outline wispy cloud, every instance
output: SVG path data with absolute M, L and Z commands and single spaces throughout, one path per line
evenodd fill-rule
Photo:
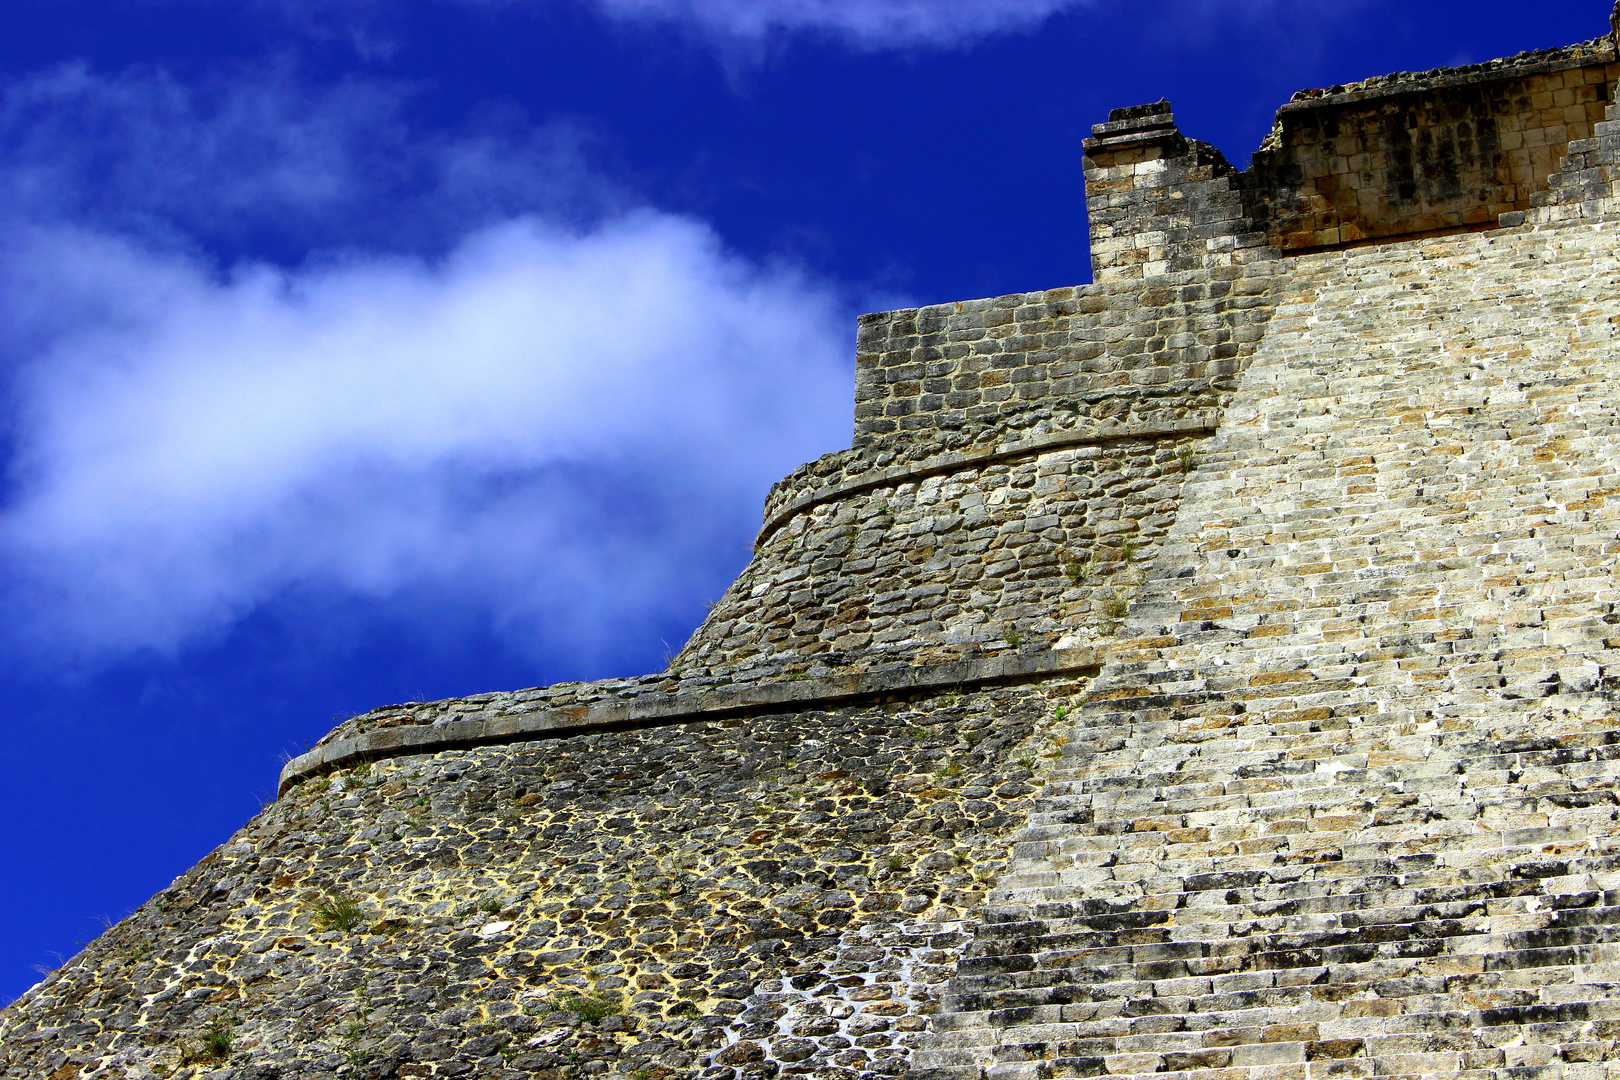
M 0 205 L 34 218 L 82 222 L 159 242 L 211 246 L 272 243 L 297 251 L 312 247 L 409 248 L 447 246 L 470 226 L 533 211 L 578 221 L 622 211 L 634 204 L 631 195 L 590 165 L 590 135 L 565 123 L 531 127 L 519 116 L 497 119 L 450 137 L 415 133 L 401 114 L 414 86 L 354 78 L 315 91 L 301 78 L 294 62 L 284 59 L 217 71 L 194 83 L 181 82 L 160 69 L 138 69 L 107 76 L 73 63 L 0 89 Z
M 418 186 L 440 194 L 395 197 L 374 175 L 377 146 L 355 129 L 388 112 L 384 90 L 349 86 L 346 100 L 285 94 L 270 82 L 232 88 L 220 101 L 256 102 L 269 131 L 255 142 L 237 106 L 198 116 L 183 91 L 157 75 L 105 82 L 74 70 L 12 92 L 12 102 L 62 94 L 116 129 L 98 141 L 101 184 L 68 127 L 11 109 L 4 137 L 27 150 L 0 183 L 28 194 L 0 242 L 0 352 L 10 364 L 0 401 L 13 446 L 0 522 L 0 600 L 12 654 L 69 656 L 90 663 L 136 650 L 170 652 L 215 635 L 252 611 L 359 601 L 390 617 L 493 624 L 515 649 L 598 654 L 620 629 L 665 618 L 725 584 L 716 546 L 746 538 L 771 480 L 846 438 L 850 321 L 835 291 L 787 267 L 761 265 L 731 254 L 704 223 L 642 207 L 567 214 L 570 164 L 527 212 L 475 199 L 458 205 L 457 185 L 490 191 L 492 172 L 476 139 L 440 144 L 416 159 L 448 164 Z M 386 215 L 430 203 L 463 225 L 450 241 L 401 252 L 347 248 L 289 268 L 244 259 L 226 267 L 170 239 L 241 214 L 288 213 L 318 225 L 330 211 L 371 198 Z M 184 118 L 174 162 L 154 160 L 163 141 L 138 118 L 174 112 Z M 264 156 L 259 170 L 240 168 L 244 144 Z M 413 146 L 408 132 L 381 139 Z
M 607 15 L 626 20 L 655 20 L 689 26 L 723 40 L 756 43 L 783 33 L 810 32 L 831 35 L 858 48 L 872 50 L 900 47 L 957 45 L 993 34 L 1028 30 L 1055 13 L 1081 5 L 1085 0 L 592 0 Z
M 754 62 L 766 55 L 766 47 L 796 37 L 820 38 L 862 52 L 969 47 L 991 36 L 1037 31 L 1051 17 L 1106 5 L 1119 8 L 1119 0 L 570 0 L 617 22 L 671 28 L 706 46 L 716 47 L 730 61 Z M 1211 31 L 1333 25 L 1373 0 L 1139 0 L 1130 7 L 1134 21 L 1176 48 L 1207 40 Z M 359 54 L 370 59 L 386 56 L 396 47 L 397 10 L 375 0 L 257 0 L 279 9 L 302 32 L 322 39 L 347 38 Z M 461 0 L 466 4 L 518 12 L 556 6 L 559 0 Z

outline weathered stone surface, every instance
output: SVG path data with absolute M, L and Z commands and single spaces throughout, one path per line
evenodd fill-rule
M 1274 130 L 1240 182 L 1248 214 L 1274 245 L 1286 250 L 1312 249 L 1387 237 L 1496 225 L 1500 214 L 1528 210 L 1558 172 L 1572 142 L 1587 140 L 1604 117 L 1619 70 L 1614 42 L 1606 37 L 1567 48 L 1542 51 L 1468 67 L 1382 77 L 1354 84 L 1302 92 L 1280 110 Z
M 1086 145 L 1097 284 L 865 317 L 859 332 L 855 446 L 797 469 L 769 494 L 754 560 L 663 674 L 383 708 L 345 722 L 285 774 L 285 795 L 201 864 L 0 1014 L 0 1076 L 37 1078 L 546 1077 L 988 1080 L 1155 1073 L 1190 1080 L 1313 1080 L 1344 1077 L 1611 1078 L 1620 1028 L 1620 512 L 1619 112 L 1611 107 L 1614 53 L 1601 42 L 1472 68 L 1340 86 L 1285 107 L 1280 132 L 1372 131 L 1417 117 L 1415 144 L 1462 138 L 1460 102 L 1506 93 L 1493 138 L 1533 114 L 1558 171 L 1533 153 L 1448 219 L 1440 187 L 1376 204 L 1396 242 L 1374 247 L 1326 222 L 1321 185 L 1265 176 L 1291 153 L 1299 176 L 1344 178 L 1400 164 L 1320 158 L 1321 142 L 1282 138 L 1248 175 L 1179 132 L 1166 102 L 1117 110 Z M 1482 142 L 1456 161 L 1459 178 L 1490 166 Z
M 782 1063 L 820 1076 L 899 1074 L 934 1011 L 964 941 L 963 922 L 1006 863 L 1008 841 L 1056 757 L 1056 708 L 1083 688 L 1083 679 L 815 713 L 779 715 L 390 759 L 295 787 L 210 856 L 0 1015 L 0 1076 L 279 1077 L 674 1075 L 768 1075 Z M 207 1054 L 209 1032 L 229 1032 L 230 1065 Z M 354 903 L 353 925 L 333 925 L 333 901 Z
M 953 690 L 958 696 L 968 688 L 1094 675 L 1107 647 L 1080 647 L 1055 650 L 1011 648 L 978 660 L 926 665 L 892 665 L 880 670 L 773 682 L 747 682 L 726 686 L 707 685 L 700 692 L 674 695 L 653 692 L 607 696 L 591 703 L 559 708 L 545 708 L 546 699 L 521 692 L 511 695 L 481 695 L 479 713 L 470 716 L 453 708 L 455 701 L 435 703 L 397 716 L 385 709 L 346 721 L 311 751 L 287 762 L 280 779 L 280 792 L 335 768 L 392 756 L 550 738 L 563 738 L 600 731 L 778 713 L 801 703 L 829 707 L 835 704 L 925 696 L 930 691 Z
M 937 1036 L 916 1058 L 920 1075 L 1013 1076 L 1241 1069 L 1257 1078 L 1279 1068 L 1365 1075 L 1507 1075 L 1611 1059 L 1615 941 L 1620 939 L 1620 731 L 1615 561 L 1620 550 L 1620 418 L 1615 409 L 1618 224 L 1501 232 L 1295 259 L 1269 334 L 1183 491 L 1182 508 L 1123 632 L 1069 735 L 1064 766 L 1045 788 L 957 976 Z

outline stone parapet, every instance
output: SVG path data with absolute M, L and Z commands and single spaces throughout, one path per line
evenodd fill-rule
M 1108 122 L 1093 126 L 1093 136 L 1085 141 L 1086 194 L 1094 281 L 1099 283 L 1139 281 L 1187 271 L 1207 272 L 1233 265 L 1244 251 L 1260 251 L 1267 239 L 1250 224 L 1234 181 L 1238 173 L 1213 146 L 1184 137 L 1175 125 L 1169 102 L 1113 110 Z

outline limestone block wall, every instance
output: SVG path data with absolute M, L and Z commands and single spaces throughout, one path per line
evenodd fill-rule
M 912 663 L 946 662 L 1028 643 L 1051 648 L 1111 634 L 1119 612 L 1175 510 L 1181 475 L 1196 456 L 1196 441 L 1215 427 L 1238 373 L 1265 333 L 1276 262 L 1259 255 L 1202 276 L 1188 273 L 1155 279 L 887 313 L 863 318 L 857 362 L 857 446 L 799 469 L 771 491 L 754 558 L 670 666 L 680 676 L 778 677 L 823 664 L 856 671 L 904 655 Z
M 1279 110 L 1275 129 L 1240 181 L 1248 214 L 1273 245 L 1283 250 L 1301 250 L 1446 229 L 1494 226 L 1500 214 L 1528 210 L 1549 185 L 1572 141 L 1588 140 L 1603 118 L 1619 71 L 1613 39 L 1606 37 L 1579 45 L 1442 71 L 1385 76 L 1327 90 L 1303 91 Z
M 1516 225 L 1528 220 L 1541 223 L 1581 219 L 1599 219 L 1620 212 L 1620 205 L 1615 196 L 1615 182 L 1620 176 L 1620 109 L 1612 105 L 1606 111 L 1606 119 L 1594 125 L 1591 138 L 1572 141 L 1557 173 L 1549 177 L 1548 188 L 1532 197 L 1532 210 L 1525 214 L 1504 215 L 1503 224 Z
M 859 448 L 919 441 L 933 450 L 957 449 L 1005 436 L 1056 414 L 1073 421 L 1158 424 L 1187 410 L 1212 407 L 1264 332 L 1272 260 L 1264 254 L 1206 274 L 1187 271 L 1157 278 L 1149 288 L 1136 280 L 867 315 L 861 319 L 857 344 L 854 445 Z
M 1191 274 L 1157 282 L 1158 288 L 1090 286 L 863 316 L 859 330 L 856 381 L 856 447 L 920 440 L 931 450 L 956 449 L 981 443 L 1056 415 L 1092 421 L 1156 423 L 1182 410 L 1210 407 L 1263 332 L 1267 275 L 1236 268 L 1214 280 Z
M 1184 490 L 1179 518 L 1069 736 L 1064 765 L 1043 790 L 1010 872 L 991 899 L 915 1075 L 949 1077 L 1120 1076 L 1609 1076 L 1620 1009 L 1620 635 L 1620 413 L 1617 409 L 1620 229 L 1612 217 L 1295 258 L 1270 332 Z
M 1099 283 L 1136 282 L 1191 270 L 1208 274 L 1272 254 L 1264 233 L 1256 231 L 1239 189 L 1237 172 L 1213 146 L 1183 136 L 1175 125 L 1169 102 L 1164 101 L 1112 111 L 1108 122 L 1094 126 L 1085 146 L 1086 193 L 1094 280 Z

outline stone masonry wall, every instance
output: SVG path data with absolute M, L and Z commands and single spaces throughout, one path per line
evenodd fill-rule
M 891 484 L 816 505 L 773 532 L 670 667 L 685 678 L 763 667 L 780 677 L 808 671 L 859 670 L 886 663 L 942 663 L 1002 650 L 1068 648 L 1111 636 L 1155 548 L 1174 518 L 1184 471 L 1196 457 L 1198 439 L 1130 439 L 1126 438 Z
M 1185 409 L 1213 405 L 1263 333 L 1270 266 L 1263 259 L 1258 266 L 1235 265 L 1206 274 L 1186 272 L 1156 280 L 1150 289 L 1139 281 L 1064 289 L 862 316 L 857 341 L 855 447 L 919 441 L 941 450 L 974 445 L 1036 422 L 1037 410 L 1057 409 L 1089 422 L 1157 424 Z
M 1502 224 L 1515 225 L 1530 220 L 1540 224 L 1584 218 L 1594 220 L 1620 213 L 1620 200 L 1616 199 L 1615 183 L 1620 177 L 1620 109 L 1612 105 L 1606 110 L 1606 119 L 1594 125 L 1591 138 L 1572 141 L 1557 173 L 1549 177 L 1548 188 L 1532 197 L 1532 210 L 1524 215 L 1506 215 Z
M 1215 147 L 1183 136 L 1176 127 L 1169 102 L 1164 101 L 1111 111 L 1109 121 L 1094 126 L 1084 144 L 1087 205 L 1093 274 L 1096 283 L 1139 283 L 1189 271 L 1216 278 L 1234 266 L 1263 261 L 1274 254 L 1263 231 L 1256 231 L 1238 184 L 1241 178 Z
M 1614 218 L 1300 257 L 1294 261 L 1271 331 L 1185 488 L 1180 516 L 1069 736 L 1064 763 L 1044 791 L 961 967 L 916 1075 L 936 1078 L 1180 1075 L 1234 1080 L 1328 1076 L 1611 1076 L 1620 1001 L 1620 642 L 1613 625 L 1620 620 L 1620 417 L 1615 408 L 1620 268 Z
M 878 1077 L 903 1073 L 912 1044 L 927 1027 L 965 939 L 962 926 L 1006 861 L 1008 840 L 1055 756 L 1052 727 L 1085 682 L 1071 680 L 925 699 L 389 759 L 298 785 L 197 866 L 0 1014 L 0 1076 L 22 1079 L 313 1080 L 336 1077 L 584 1078 Z
M 1500 214 L 1528 210 L 1558 170 L 1571 142 L 1590 138 L 1610 99 L 1610 88 L 1620 74 L 1613 41 L 1608 36 L 1585 44 L 1466 67 L 1412 75 L 1388 76 L 1323 91 L 1304 91 L 1278 112 L 1276 128 L 1240 182 L 1248 214 L 1273 245 L 1285 250 L 1312 249 L 1388 237 L 1496 224 Z

